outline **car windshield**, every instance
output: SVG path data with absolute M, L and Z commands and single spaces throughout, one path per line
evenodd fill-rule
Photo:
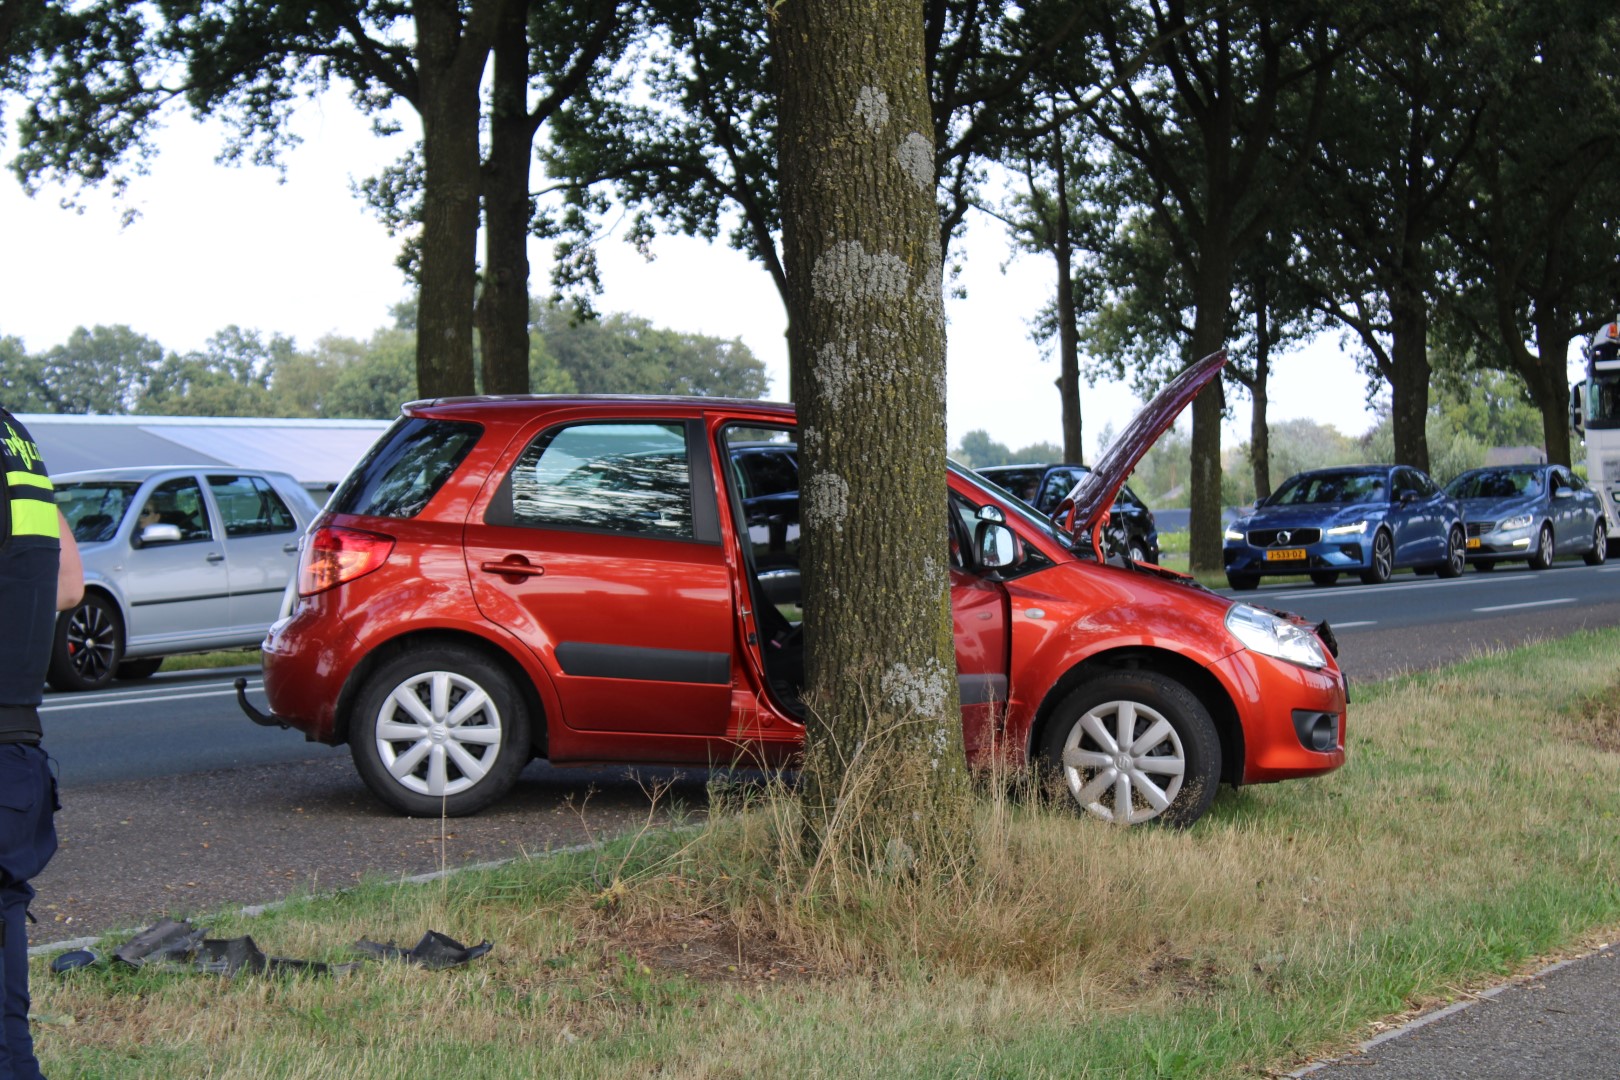
M 140 484 L 132 481 L 86 481 L 55 485 L 55 499 L 72 531 L 75 540 L 81 543 L 103 542 L 111 539 L 127 511 Z
M 1529 497 L 1541 495 L 1543 486 L 1539 474 L 1534 469 L 1514 468 L 1492 468 L 1464 473 L 1452 481 L 1446 488 L 1447 493 L 1456 499 Z
M 1320 504 L 1350 504 L 1388 502 L 1388 493 L 1384 472 L 1335 472 L 1303 474 L 1291 478 L 1266 502 L 1267 506 Z

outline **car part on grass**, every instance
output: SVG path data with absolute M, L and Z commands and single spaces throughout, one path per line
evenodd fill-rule
M 407 950 L 401 949 L 393 941 L 383 944 L 363 939 L 354 945 L 358 951 L 383 959 L 401 959 L 432 970 L 460 966 L 489 952 L 494 946 L 487 939 L 474 946 L 468 947 L 438 932 L 429 930 L 413 949 Z
M 347 976 L 365 965 L 366 959 L 338 964 L 266 955 L 249 935 L 228 939 L 207 938 L 208 929 L 195 927 L 186 920 L 165 919 L 142 931 L 112 953 L 114 961 L 128 967 L 194 971 L 207 974 L 233 976 L 244 971 L 253 974 L 305 974 Z M 428 930 L 414 948 L 405 951 L 391 941 L 385 945 L 361 938 L 352 948 L 368 959 L 402 959 L 430 970 L 442 970 L 463 965 L 490 952 L 493 946 L 489 939 L 469 948 L 438 931 Z M 75 949 L 54 958 L 50 970 L 61 975 L 95 965 L 101 958 L 90 949 Z

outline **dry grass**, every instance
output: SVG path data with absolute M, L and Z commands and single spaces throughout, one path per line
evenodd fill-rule
M 596 1076 L 1225 1076 L 1262 1074 L 1363 1036 L 1378 1020 L 1481 985 L 1620 924 L 1620 721 L 1620 690 L 1611 665 L 1620 634 L 1602 633 L 1492 656 L 1444 673 L 1358 688 L 1350 731 L 1351 765 L 1330 777 L 1221 794 L 1208 818 L 1187 832 L 1105 826 L 994 782 L 979 801 L 974 857 L 945 866 L 820 867 L 804 857 L 796 799 L 780 786 L 716 790 L 707 824 L 693 831 L 651 831 L 592 853 L 518 864 L 415 887 L 370 886 L 331 900 L 311 900 L 254 920 L 221 918 L 220 933 L 247 932 L 274 954 L 346 960 L 345 942 L 393 936 L 408 944 L 430 926 L 469 943 L 488 936 L 496 951 L 456 972 L 373 964 L 345 979 L 270 979 L 91 970 L 67 979 L 36 975 L 41 1050 L 52 1077 L 147 1076 Z

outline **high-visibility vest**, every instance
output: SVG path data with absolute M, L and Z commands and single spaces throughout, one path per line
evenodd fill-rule
M 5 410 L 0 408 L 0 460 L 4 469 L 6 512 L 0 520 L 0 544 L 27 538 L 50 541 L 54 545 L 60 542 L 59 521 L 52 483 L 46 471 L 37 445 L 25 427 Z

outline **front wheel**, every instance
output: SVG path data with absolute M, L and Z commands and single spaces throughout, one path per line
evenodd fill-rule
M 1260 580 L 1259 575 L 1227 573 L 1227 577 L 1230 587 L 1235 591 L 1249 591 L 1257 588 Z
M 139 680 L 151 677 L 161 668 L 164 661 L 164 657 L 150 657 L 139 659 L 121 661 L 115 670 L 117 680 Z
M 1456 578 L 1462 574 L 1466 566 L 1466 537 L 1460 528 L 1451 530 L 1448 536 L 1447 559 L 1436 569 L 1440 578 Z
M 530 756 L 529 717 L 509 677 L 491 660 L 471 650 L 446 646 L 408 653 L 388 662 L 372 675 L 358 699 L 348 735 L 353 761 L 364 782 L 380 800 L 402 813 L 412 816 L 462 816 L 478 812 L 509 791 Z
M 100 593 L 87 593 L 77 607 L 62 613 L 57 618 L 52 656 L 47 671 L 47 682 L 58 691 L 87 691 L 101 688 L 111 682 L 120 663 L 124 647 L 121 617 L 112 601 Z
M 1212 719 L 1202 703 L 1181 683 L 1151 671 L 1121 671 L 1087 682 L 1068 696 L 1057 708 L 1042 737 L 1042 759 L 1080 809 L 1103 820 L 1127 825 L 1156 820 L 1172 826 L 1189 826 L 1208 810 L 1221 775 L 1221 747 Z
M 1588 565 L 1600 565 L 1606 562 L 1608 551 L 1608 537 L 1604 520 L 1600 517 L 1597 521 L 1594 528 L 1593 543 L 1591 550 L 1584 555 L 1584 562 Z
M 1336 571 L 1314 571 L 1310 573 L 1310 579 L 1313 585 L 1320 587 L 1327 587 L 1335 584 L 1339 576 Z
M 1544 570 L 1550 568 L 1553 562 L 1554 542 L 1553 532 L 1550 525 L 1544 524 L 1539 531 L 1536 546 L 1529 560 L 1529 567 L 1534 570 Z
M 1371 564 L 1369 568 L 1360 573 L 1361 581 L 1366 584 L 1383 584 L 1389 581 L 1393 573 L 1394 566 L 1393 543 L 1389 534 L 1381 530 L 1375 534 L 1373 542 Z

